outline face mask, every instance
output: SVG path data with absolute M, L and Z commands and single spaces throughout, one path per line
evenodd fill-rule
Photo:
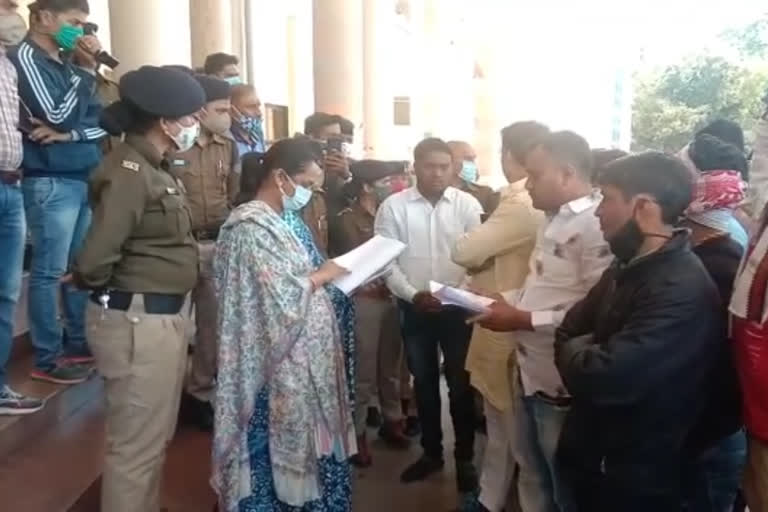
M 179 152 L 185 152 L 192 148 L 198 138 L 200 127 L 198 122 L 196 122 L 192 125 L 187 127 L 177 123 L 180 128 L 179 133 L 175 136 L 168 134 L 174 142 Z
M 13 12 L 1 15 L 0 16 L 0 45 L 5 46 L 14 46 L 19 44 L 25 37 L 27 30 L 23 17 L 17 13 Z
M 235 76 L 231 77 L 228 77 L 223 80 L 230 84 L 230 86 L 234 86 L 241 85 L 243 82 L 240 76 Z
M 398 179 L 393 179 L 382 182 L 374 182 L 373 187 L 373 191 L 380 203 L 393 194 L 398 193 L 411 187 L 412 185 L 409 177 L 405 177 Z
M 65 22 L 53 36 L 61 49 L 69 51 L 75 49 L 78 39 L 84 36 L 84 31 L 82 27 L 76 27 Z
M 305 187 L 298 185 L 288 176 L 289 181 L 293 184 L 295 192 L 292 197 L 286 195 L 281 185 L 278 186 L 282 194 L 282 198 L 283 208 L 288 211 L 298 211 L 304 208 L 309 202 L 312 196 L 312 191 Z
M 633 216 L 608 242 L 611 250 L 618 260 L 623 263 L 627 263 L 636 256 L 645 239 L 645 236 L 640 229 Z
M 460 174 L 460 178 L 465 181 L 470 183 L 474 183 L 479 179 L 479 174 L 477 166 L 474 162 L 470 161 L 464 161 L 462 167 Z
M 211 133 L 221 135 L 225 134 L 230 130 L 231 124 L 231 117 L 227 114 L 210 114 L 204 117 L 202 123 Z

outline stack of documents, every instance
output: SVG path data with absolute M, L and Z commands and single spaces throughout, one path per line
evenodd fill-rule
M 349 271 L 349 273 L 334 280 L 333 284 L 347 295 L 351 295 L 359 288 L 387 274 L 391 264 L 407 247 L 400 241 L 377 235 L 361 246 L 333 260 L 339 266 Z
M 466 290 L 448 286 L 438 283 L 434 281 L 430 281 L 430 291 L 432 295 L 441 301 L 443 305 L 447 305 L 456 306 L 474 313 L 482 314 L 489 312 L 489 306 L 495 302 L 495 300 L 475 294 Z

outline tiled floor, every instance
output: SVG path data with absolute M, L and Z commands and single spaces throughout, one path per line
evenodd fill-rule
M 421 452 L 416 441 L 408 452 L 390 450 L 375 438 L 375 431 L 371 431 L 374 464 L 371 468 L 355 472 L 353 511 L 358 512 L 403 512 L 427 510 L 437 512 L 453 510 L 457 505 L 453 467 L 453 463 L 448 460 L 444 472 L 421 483 L 406 485 L 400 483 L 399 476 L 404 467 L 417 458 Z M 210 437 L 201 433 L 187 428 L 179 432 L 170 449 L 167 462 L 163 504 L 171 512 L 211 512 L 215 500 L 208 484 L 210 463 Z

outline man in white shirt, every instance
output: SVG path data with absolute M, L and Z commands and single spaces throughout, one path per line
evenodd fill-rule
M 459 492 L 473 492 L 477 486 L 477 474 L 472 463 L 474 438 L 474 408 L 468 373 L 464 368 L 472 328 L 466 322 L 466 315 L 460 310 L 443 306 L 429 291 L 430 279 L 453 287 L 461 285 L 467 276 L 465 270 L 451 261 L 451 252 L 460 237 L 480 224 L 482 211 L 480 203 L 470 195 L 450 186 L 454 179 L 452 156 L 449 146 L 440 139 L 429 138 L 418 144 L 414 153 L 414 167 L 417 178 L 417 186 L 391 196 L 380 206 L 375 223 L 376 234 L 402 241 L 408 246 L 395 263 L 387 280 L 388 287 L 398 299 L 402 314 L 402 328 L 409 368 L 414 377 L 415 392 L 422 429 L 423 457 L 404 471 L 400 479 L 405 483 L 423 480 L 429 475 L 442 469 L 444 464 L 441 423 L 440 373 L 438 355 L 438 345 L 445 358 L 445 373 L 450 392 L 449 399 L 456 440 L 455 452 Z
M 526 156 L 527 188 L 535 208 L 546 212 L 548 218 L 539 229 L 535 248 L 530 261 L 530 273 L 522 289 L 509 292 L 491 307 L 492 312 L 479 320 L 481 326 L 497 332 L 514 332 L 518 343 L 518 358 L 522 387 L 515 400 L 515 421 L 512 448 L 520 468 L 519 491 L 521 507 L 526 512 L 566 512 L 572 509 L 567 488 L 558 476 L 555 455 L 562 425 L 570 403 L 570 397 L 562 382 L 554 362 L 554 331 L 570 307 L 584 297 L 594 285 L 613 259 L 608 245 L 604 240 L 595 212 L 601 198 L 591 187 L 592 160 L 589 146 L 583 138 L 572 132 L 558 132 L 550 134 Z

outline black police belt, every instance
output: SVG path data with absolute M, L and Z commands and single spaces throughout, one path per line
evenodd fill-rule
M 219 233 L 219 229 L 204 229 L 202 230 L 197 230 L 193 231 L 194 238 L 198 241 L 213 241 L 217 240 Z
M 143 299 L 145 313 L 149 314 L 168 315 L 174 315 L 180 312 L 186 300 L 186 295 L 153 293 L 135 294 L 130 292 L 116 291 L 112 290 L 107 292 L 93 292 L 90 296 L 90 300 L 101 307 L 105 306 L 100 298 L 105 295 L 109 296 L 107 303 L 107 309 L 122 311 L 128 311 L 133 300 L 134 295 L 141 295 Z

